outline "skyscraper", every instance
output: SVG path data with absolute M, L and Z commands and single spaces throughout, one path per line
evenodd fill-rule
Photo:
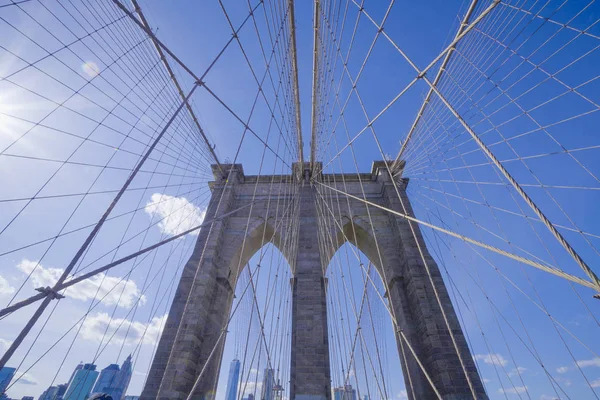
M 72 373 L 72 374 L 69 379 L 67 383 L 67 388 L 68 388 L 73 380 L 74 377 L 77 372 L 78 371 L 82 369 L 83 369 L 83 362 L 80 362 L 76 367 Z
M 273 369 L 268 368 L 264 370 L 263 382 L 261 396 L 261 400 L 273 400 L 273 396 L 274 378 L 274 373 Z
M 38 400 L 50 400 L 55 396 L 57 389 L 57 387 L 55 386 L 50 386 L 39 396 Z
M 99 374 L 96 370 L 96 364 L 84 364 L 79 370 L 79 366 L 78 366 L 64 397 L 65 400 L 85 400 L 90 393 Z
M 123 399 L 131 379 L 132 373 L 131 355 L 129 355 L 120 368 L 118 364 L 111 364 L 102 370 L 93 390 L 93 393 L 104 393 L 110 395 L 115 400 L 119 400 Z
M 240 362 L 238 359 L 234 359 L 231 363 L 229 372 L 228 381 L 225 400 L 236 400 L 237 396 L 238 385 L 240 369 Z
M 356 391 L 357 390 L 353 389 L 352 385 L 346 385 L 342 387 L 333 388 L 333 399 L 336 400 L 357 400 L 357 396 Z
M 59 384 L 58 386 L 57 384 L 57 389 L 56 396 L 48 400 L 63 400 L 64 396 L 65 396 L 68 385 L 66 384 Z
M 131 353 L 123 363 L 119 372 L 116 377 L 116 381 L 115 390 L 111 395 L 113 398 L 113 400 L 122 400 L 126 393 L 128 387 L 130 383 L 133 371 L 132 366 L 132 358 Z
M 333 388 L 333 400 L 345 400 L 345 391 L 343 387 L 335 387 L 337 388 Z
M 103 369 L 100 373 L 98 380 L 97 380 L 92 392 L 95 393 L 108 393 L 113 386 L 116 381 L 116 376 L 119 372 L 120 368 L 118 364 L 111 364 Z
M 353 389 L 352 385 L 347 385 L 345 386 L 346 394 L 346 400 L 357 400 L 357 393 L 355 389 Z
M 43 392 L 42 393 L 38 398 L 38 400 L 49 400 L 53 398 L 56 392 L 56 386 L 51 386 Z
M 68 389 L 68 384 L 59 384 L 61 385 L 57 385 L 57 389 L 56 398 L 50 399 L 53 400 L 63 400 L 63 398 L 66 393 L 67 387 Z
M 15 368 L 9 367 L 3 367 L 0 371 L 0 399 L 4 399 L 8 398 L 5 392 L 13 377 L 16 370 Z

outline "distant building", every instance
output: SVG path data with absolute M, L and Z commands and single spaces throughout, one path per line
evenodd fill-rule
M 333 400 L 357 400 L 357 396 L 355 388 L 354 390 L 351 385 L 346 385 L 343 387 L 338 387 L 333 389 Z
M 343 387 L 337 387 L 332 389 L 333 391 L 333 400 L 346 400 L 344 399 L 345 395 L 345 391 Z
M 57 387 L 55 386 L 51 386 L 43 392 L 42 393 L 38 398 L 38 400 L 52 400 L 56 395 Z
M 133 396 L 127 395 L 129 396 L 124 396 L 124 400 L 139 400 L 139 396 Z
M 51 386 L 43 392 L 42 393 L 38 398 L 38 400 L 49 400 L 53 398 L 56 392 L 56 386 Z
M 274 370 L 268 368 L 264 370 L 262 390 L 261 396 L 261 400 L 273 400 L 273 390 L 275 382 L 274 379 Z
M 103 393 L 110 394 L 112 398 L 112 393 L 108 393 L 116 382 L 116 377 L 121 369 L 118 364 L 110 364 L 109 366 L 100 371 L 100 375 L 94 386 L 92 393 Z M 121 400 L 119 399 L 115 399 L 113 396 L 113 400 Z
M 353 389 L 351 385 L 346 385 L 345 387 L 347 395 L 347 400 L 357 400 L 357 393 L 355 389 Z
M 67 388 L 67 384 L 59 384 L 61 385 L 54 386 L 50 386 L 47 390 L 42 393 L 38 400 L 63 400 L 63 397 L 66 392 Z
M 32 396 L 24 396 L 20 399 L 23 400 L 34 400 L 34 397 Z
M 234 359 L 231 363 L 230 366 L 227 386 L 225 400 L 237 400 L 237 394 L 239 378 L 240 370 L 240 362 L 238 359 Z
M 248 393 L 248 396 L 243 398 L 243 400 L 254 400 L 254 396 L 251 392 L 249 395 Z
M 369 400 L 369 399 L 368 395 L 364 395 L 363 398 L 363 400 Z
M 63 400 L 65 394 L 68 387 L 68 384 L 59 384 L 58 386 L 57 384 L 57 389 L 56 398 L 50 399 L 53 400 Z
M 59 384 L 58 386 L 57 384 L 57 389 L 56 398 L 50 399 L 53 400 L 63 400 L 64 396 L 66 393 L 68 386 L 68 384 Z
M 133 372 L 132 361 L 132 357 L 130 354 L 126 359 L 121 366 L 121 370 L 117 376 L 117 391 L 114 392 L 113 399 L 116 400 L 123 399 L 126 393 L 128 387 L 130 383 Z
M 120 368 L 118 364 L 111 364 L 102 370 L 98 379 L 93 389 L 93 393 L 104 393 L 110 395 L 115 400 L 124 400 L 126 391 L 130 382 L 132 374 L 132 370 L 131 355 L 129 355 Z
M 279 380 L 278 380 L 277 384 L 274 386 L 273 390 L 274 396 L 274 400 L 282 400 L 284 399 L 283 395 L 284 393 L 284 389 Z
M 3 367 L 0 371 L 0 399 L 8 399 L 8 397 L 5 393 L 5 392 L 11 381 L 14 376 L 16 369 L 11 367 Z
M 77 367 L 75 372 L 64 396 L 64 400 L 85 400 L 90 394 L 97 378 L 99 374 L 96 370 L 96 364 L 84 364 L 81 368 Z
M 119 372 L 120 368 L 118 364 L 111 364 L 105 368 L 101 371 L 99 376 L 91 393 L 107 393 L 114 384 L 116 380 L 116 376 Z

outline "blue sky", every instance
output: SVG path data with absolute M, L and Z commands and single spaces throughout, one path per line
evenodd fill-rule
M 99 219 L 150 141 L 162 128 L 180 101 L 150 43 L 112 4 L 33 2 L 0 8 L 0 200 L 0 301 L 5 304 L 33 293 L 33 287 L 51 285 L 90 231 L 87 227 Z M 600 35 L 600 6 L 594 2 L 574 1 L 506 1 L 496 7 L 457 47 L 439 87 L 442 93 L 594 271 L 598 271 L 600 159 L 598 155 Z M 600 383 L 598 305 L 592 291 L 429 229 L 423 229 L 428 247 L 443 272 L 491 398 L 554 398 L 597 399 Z M 116 267 L 105 276 L 66 290 L 67 299 L 53 304 L 10 363 L 23 371 L 42 357 L 9 391 L 10 396 L 38 395 L 51 383 L 64 383 L 77 363 L 94 359 L 100 368 L 134 353 L 135 369 L 129 393 L 139 393 L 182 266 L 197 236 L 189 235 L 142 259 Z M 395 2 L 384 27 L 389 39 L 380 34 L 354 92 L 326 27 L 323 40 L 331 61 L 320 77 L 333 79 L 340 104 L 350 98 L 342 117 L 334 89 L 321 95 L 324 116 L 318 134 L 319 154 L 328 172 L 368 172 L 372 161 L 383 158 L 375 140 L 394 159 L 429 89 L 421 79 L 368 128 L 361 102 L 371 120 L 417 75 L 391 43 L 391 39 L 422 69 L 451 41 L 469 4 L 463 1 Z M 471 139 L 435 94 L 405 153 L 409 195 L 417 218 L 584 278 L 580 269 Z M 201 222 L 209 196 L 210 158 L 184 112 L 174 122 L 118 206 L 77 269 L 94 268 Z M 232 35 L 218 2 L 167 2 L 139 1 L 157 35 L 195 74 L 202 74 Z M 205 84 L 243 119 L 249 116 L 258 87 L 235 41 L 207 74 Z M 234 160 L 245 128 L 201 86 L 191 98 L 195 113 L 221 160 Z M 310 153 L 312 62 L 312 1 L 297 1 L 296 12 L 300 94 L 305 159 Z M 237 158 L 248 175 L 286 170 L 252 133 L 246 132 Z M 296 152 L 283 150 L 291 130 L 281 135 L 271 123 L 269 108 L 260 97 L 248 125 L 290 165 Z M 406 398 L 390 323 L 382 319 L 380 346 L 387 348 L 388 398 Z M 347 67 L 353 79 L 361 68 L 378 29 L 361 13 Z M 341 288 L 345 279 L 363 282 L 359 262 L 347 244 L 337 252 L 346 278 L 337 266 L 328 270 L 332 287 Z M 240 40 L 259 78 L 266 67 L 254 26 L 249 22 L 239 33 Z M 31 307 L 1 320 L 0 347 L 3 351 L 33 311 Z M 231 334 L 227 336 L 217 397 L 224 395 L 227 370 L 243 339 Z M 350 1 L 339 49 L 345 58 L 359 11 Z M 224 5 L 235 27 L 248 15 L 248 4 L 228 1 Z M 386 13 L 388 2 L 365 2 L 365 10 L 378 24 Z M 191 89 L 194 80 L 169 58 L 185 92 Z M 286 265 L 269 246 L 263 249 L 270 263 L 284 273 Z M 359 368 L 358 385 L 362 395 L 375 381 Z M 266 360 L 263 349 L 253 365 L 259 382 Z M 378 316 L 386 313 L 375 292 L 369 292 Z M 109 326 L 121 326 L 107 346 L 104 329 Z M 245 326 L 250 305 L 245 304 L 244 318 L 235 316 L 232 326 Z M 268 37 L 264 19 L 256 18 L 262 40 Z M 257 287 L 258 303 L 266 302 L 268 289 Z M 268 82 L 264 93 L 273 105 L 275 90 Z M 249 332 L 255 344 L 259 335 L 254 319 Z M 115 28 L 89 33 L 108 20 Z M 483 0 L 473 13 L 478 16 L 491 3 Z M 292 119 L 276 112 L 281 127 Z M 351 148 L 339 150 L 364 129 Z M 553 378 L 549 379 L 536 358 L 537 353 Z M 353 301 L 360 301 L 362 290 L 356 284 Z M 330 302 L 345 294 L 331 290 Z M 426 76 L 433 81 L 440 63 Z M 92 299 L 106 296 L 92 308 Z M 53 241 L 54 235 L 75 230 Z M 75 37 L 86 38 L 66 47 Z M 65 338 L 44 354 L 67 331 Z

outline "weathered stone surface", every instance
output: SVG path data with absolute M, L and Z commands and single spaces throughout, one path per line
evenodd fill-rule
M 301 182 L 290 176 L 245 176 L 241 165 L 224 165 L 226 170 L 233 169 L 228 183 L 214 167 L 215 181 L 210 183 L 212 195 L 205 220 L 225 214 L 255 200 L 254 205 L 219 220 L 201 231 L 194 251 L 185 267 L 141 399 L 185 399 L 197 382 L 193 399 L 214 399 L 225 338 L 210 357 L 230 313 L 239 272 L 250 258 L 267 242 L 271 242 L 281 250 L 292 268 L 292 340 L 290 396 L 295 400 L 331 399 L 327 321 L 325 269 L 336 250 L 346 241 L 353 243 L 369 258 L 386 284 L 391 305 L 399 330 L 395 333 L 409 399 L 438 399 L 428 379 L 433 383 L 444 400 L 474 399 L 465 372 L 479 400 L 487 398 L 438 267 L 428 252 L 417 225 L 386 211 L 311 184 L 306 171 Z M 326 184 L 396 211 L 412 215 L 412 209 L 404 190 L 407 181 L 391 181 L 384 162 L 375 162 L 371 174 L 324 175 L 317 178 Z M 300 218 L 293 230 L 277 228 L 275 224 L 292 225 L 292 216 L 282 210 L 283 199 L 298 201 Z M 336 206 L 335 213 L 339 220 L 336 224 L 325 225 L 318 216 L 327 215 L 327 210 L 320 209 L 316 196 Z
M 301 185 L 299 193 L 300 204 L 299 208 L 300 216 L 298 238 L 298 250 L 295 265 L 295 274 L 292 290 L 292 346 L 290 378 L 290 398 L 295 399 L 307 398 L 322 399 L 329 399 L 331 391 L 326 302 L 326 292 L 318 241 L 317 222 L 317 216 L 313 188 L 306 182 Z

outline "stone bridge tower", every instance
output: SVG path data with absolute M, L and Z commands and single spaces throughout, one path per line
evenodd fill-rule
M 428 252 L 418 227 L 413 224 L 429 270 L 428 275 L 410 227 L 404 218 L 344 196 L 340 211 L 341 218 L 334 228 L 319 226 L 320 230 L 333 228 L 330 252 L 319 247 L 317 224 L 322 224 L 318 215 L 317 190 L 307 170 L 292 176 L 246 176 L 240 164 L 224 164 L 225 175 L 213 165 L 215 181 L 210 183 L 212 194 L 205 220 L 214 222 L 200 231 L 195 250 L 185 266 L 141 399 L 186 399 L 201 372 L 192 399 L 209 399 L 214 398 L 225 340 L 221 336 L 232 307 L 238 270 L 268 241 L 280 249 L 292 268 L 292 339 L 290 381 L 290 400 L 323 400 L 331 398 L 325 277 L 323 272 L 336 250 L 346 241 L 350 241 L 369 258 L 386 284 L 388 298 L 399 327 L 396 337 L 407 391 L 411 400 L 431 399 L 458 400 L 487 397 L 438 268 Z M 399 212 L 403 210 L 394 185 L 383 162 L 374 162 L 370 174 L 324 175 L 315 178 L 351 194 Z M 298 212 L 296 238 L 284 237 L 273 223 L 291 223 L 292 216 L 273 215 L 276 211 L 268 205 L 279 197 L 290 196 L 290 185 L 294 185 L 294 201 Z M 406 179 L 396 185 L 405 206 L 413 214 L 405 191 Z M 253 206 L 241 209 L 250 199 L 254 199 Z M 453 335 L 448 334 L 447 323 L 451 328 Z

